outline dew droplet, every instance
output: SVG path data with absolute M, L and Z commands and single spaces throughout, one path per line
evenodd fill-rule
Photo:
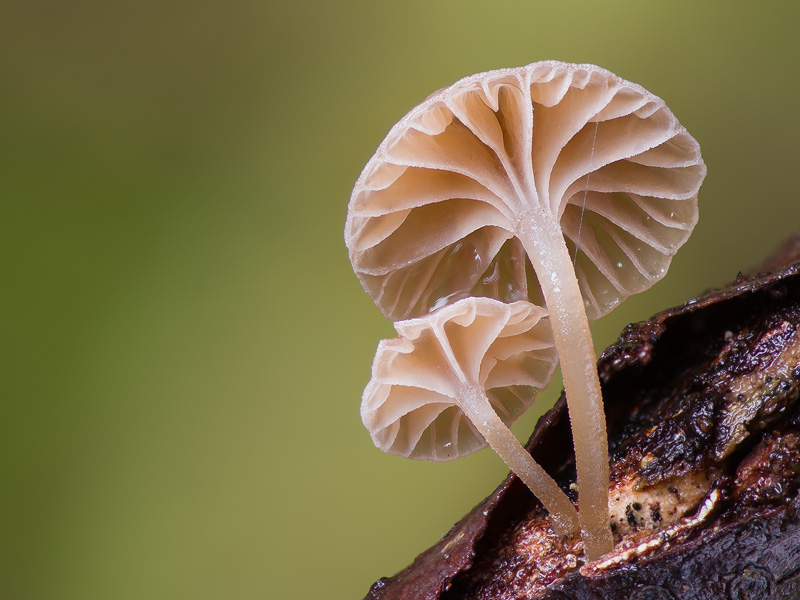
M 617 262 L 616 265 L 617 268 L 622 268 L 622 266 L 623 266 L 621 262 Z
M 499 280 L 500 276 L 500 271 L 499 264 L 495 262 L 491 269 L 491 271 L 481 279 L 481 285 L 489 285 L 495 283 Z
M 472 251 L 472 258 L 478 271 L 481 269 L 483 261 L 482 262 L 481 256 L 477 248 L 473 246 Z
M 470 297 L 469 293 L 460 291 L 444 296 L 440 297 L 430 306 L 429 312 L 432 312 L 442 307 L 447 306 L 456 302 L 459 300 Z

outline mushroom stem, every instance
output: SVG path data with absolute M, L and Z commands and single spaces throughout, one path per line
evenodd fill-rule
M 573 504 L 549 474 L 534 460 L 500 418 L 489 400 L 483 387 L 477 381 L 474 375 L 471 377 L 466 374 L 455 354 L 442 328 L 435 328 L 434 332 L 449 363 L 459 382 L 460 392 L 456 401 L 463 412 L 496 453 L 542 503 L 549 513 L 554 531 L 561 536 L 579 532 L 579 521 L 577 512 Z
M 567 535 L 579 532 L 579 523 L 578 514 L 573 504 L 553 479 L 529 454 L 495 412 L 483 389 L 478 386 L 464 386 L 458 403 L 464 412 L 488 443 L 517 477 L 521 479 L 531 491 L 542 503 L 549 513 L 554 531 L 560 535 Z
M 519 221 L 518 234 L 529 257 L 540 284 L 551 324 L 558 353 L 568 405 L 574 445 L 577 475 L 579 516 L 586 557 L 590 560 L 598 558 L 613 548 L 608 505 L 609 472 L 608 447 L 605 418 L 593 344 L 582 297 L 574 269 L 559 223 L 544 211 L 530 211 Z

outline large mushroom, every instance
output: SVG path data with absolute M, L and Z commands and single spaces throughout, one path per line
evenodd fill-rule
M 580 517 L 587 557 L 597 557 L 612 548 L 607 502 L 608 461 L 604 414 L 588 320 L 605 315 L 629 295 L 646 289 L 663 276 L 674 254 L 687 239 L 697 219 L 697 192 L 706 172 L 697 142 L 687 133 L 661 99 L 599 67 L 550 61 L 470 76 L 430 96 L 393 127 L 357 180 L 350 202 L 345 237 L 353 266 L 363 285 L 383 313 L 394 320 L 417 317 L 467 296 L 489 296 L 508 303 L 522 299 L 547 307 L 569 404 L 576 458 Z
M 451 460 L 490 445 L 549 511 L 555 530 L 561 533 L 578 533 L 578 515 L 571 502 L 554 481 L 534 460 L 507 427 L 530 406 L 538 390 L 547 385 L 558 362 L 551 331 L 543 309 L 525 301 L 508 304 L 490 298 L 466 298 L 419 318 L 396 322 L 398 337 L 380 342 L 373 365 L 372 377 L 364 392 L 361 410 L 362 419 L 377 446 L 387 452 L 411 458 L 438 461 Z

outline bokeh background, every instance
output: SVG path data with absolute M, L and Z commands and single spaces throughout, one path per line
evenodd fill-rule
M 800 225 L 797 195 L 800 118 L 798 3 L 703 0 L 641 1 L 440 0 L 259 2 L 254 0 L 132 2 L 5 0 L 0 11 L 0 597 L 12 599 L 361 599 L 375 579 L 404 567 L 501 481 L 507 469 L 488 451 L 449 464 L 418 463 L 384 455 L 374 448 L 359 421 L 358 406 L 377 341 L 393 334 L 350 270 L 341 235 L 352 183 L 391 125 L 429 93 L 471 73 L 552 58 L 599 64 L 660 94 L 702 146 L 709 174 L 701 193 L 701 221 L 663 282 L 594 325 L 598 349 L 613 341 L 623 326 L 734 278 Z M 559 390 L 558 381 L 514 428 L 523 439 Z

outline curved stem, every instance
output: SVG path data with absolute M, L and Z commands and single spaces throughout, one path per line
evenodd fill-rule
M 568 403 L 576 460 L 579 514 L 586 556 L 593 561 L 613 548 L 608 507 L 609 472 L 608 447 L 605 418 L 593 344 L 582 297 L 568 250 L 558 223 L 552 216 L 528 213 L 525 220 L 521 221 L 518 233 L 539 280 L 552 326 Z
M 465 386 L 460 399 L 461 408 L 493 449 L 516 475 L 523 481 L 549 512 L 554 531 L 560 535 L 566 535 L 579 532 L 578 514 L 573 504 L 552 478 L 529 454 L 495 412 L 483 389 L 477 386 Z

